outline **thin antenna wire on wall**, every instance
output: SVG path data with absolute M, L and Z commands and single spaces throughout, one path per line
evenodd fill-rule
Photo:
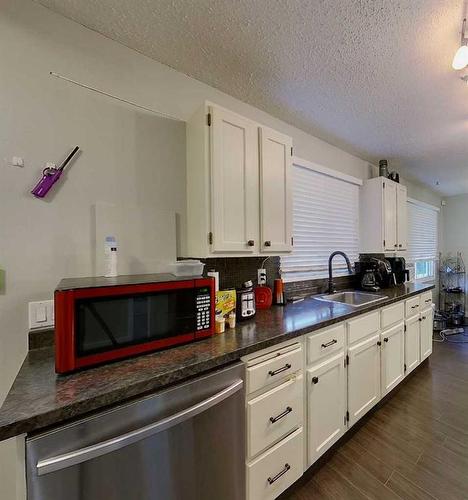
M 49 74 L 54 77 L 68 82 L 78 86 L 97 93 L 119 101 L 124 103 L 129 104 L 140 109 L 153 113 L 165 118 L 171 119 L 176 121 L 183 122 L 184 120 L 160 111 L 155 110 L 109 93 L 86 84 L 77 81 L 64 76 L 50 70 Z

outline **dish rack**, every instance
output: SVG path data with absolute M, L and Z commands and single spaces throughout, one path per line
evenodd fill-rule
M 465 283 L 466 273 L 465 266 L 461 252 L 457 252 L 456 256 L 449 254 L 443 257 L 440 253 L 439 280 L 439 309 L 438 314 L 435 319 L 439 319 L 442 323 L 445 321 L 447 326 L 464 326 L 465 320 L 465 301 L 466 287 Z

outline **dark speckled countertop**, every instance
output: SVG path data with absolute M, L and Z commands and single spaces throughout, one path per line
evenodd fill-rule
M 197 342 L 109 364 L 66 376 L 56 376 L 54 369 L 54 354 L 51 348 L 36 349 L 29 352 L 3 405 L 0 409 L 0 440 L 24 433 L 31 433 L 157 390 L 172 384 L 240 359 L 245 355 L 322 328 L 329 325 L 434 288 L 430 285 L 407 284 L 380 292 L 388 298 L 367 306 L 355 308 L 348 305 L 328 303 L 311 298 L 285 307 L 274 306 L 270 309 L 258 311 L 255 319 L 238 324 L 234 330 Z

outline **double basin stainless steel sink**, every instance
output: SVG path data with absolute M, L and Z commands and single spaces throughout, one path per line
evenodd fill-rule
M 314 298 L 318 300 L 326 302 L 338 303 L 348 305 L 352 307 L 359 307 L 363 306 L 386 299 L 388 297 L 386 296 L 369 293 L 357 291 L 344 291 L 331 294 L 323 295 Z

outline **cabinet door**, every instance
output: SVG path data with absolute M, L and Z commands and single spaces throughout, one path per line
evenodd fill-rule
M 420 351 L 421 361 L 427 358 L 432 352 L 433 323 L 432 309 L 424 309 L 420 314 Z
M 211 156 L 211 225 L 212 237 L 211 252 L 238 252 L 244 254 L 253 253 L 258 245 L 258 152 L 257 129 L 256 124 L 233 113 L 216 107 L 210 108 L 211 116 L 210 138 Z
M 396 193 L 397 197 L 397 241 L 399 250 L 407 250 L 407 190 L 405 186 L 399 185 L 398 184 Z
M 405 321 L 405 356 L 406 374 L 410 373 L 420 363 L 420 327 L 419 314 Z
M 383 217 L 384 221 L 384 230 L 385 250 L 395 250 L 398 248 L 397 239 L 397 204 L 396 183 L 390 181 L 386 181 L 383 183 L 384 189 L 383 188 L 384 204 L 384 213 Z
M 381 335 L 377 334 L 349 348 L 348 353 L 349 358 L 348 373 L 348 399 L 349 425 L 353 425 L 357 421 L 379 401 L 380 397 L 380 349 L 379 344 Z
M 382 373 L 382 396 L 391 391 L 395 386 L 399 384 L 404 377 L 404 323 L 400 324 L 381 333 L 382 345 L 382 355 L 381 359 Z
M 292 250 L 292 199 L 291 190 L 292 156 L 291 152 L 292 144 L 292 138 L 262 126 L 259 130 L 260 152 L 260 225 L 261 235 L 260 250 L 265 253 L 288 252 Z
M 310 466 L 333 444 L 340 438 L 345 431 L 346 395 L 344 357 L 344 352 L 342 352 L 322 363 L 318 364 L 307 370 L 307 402 L 308 424 L 308 460 Z

